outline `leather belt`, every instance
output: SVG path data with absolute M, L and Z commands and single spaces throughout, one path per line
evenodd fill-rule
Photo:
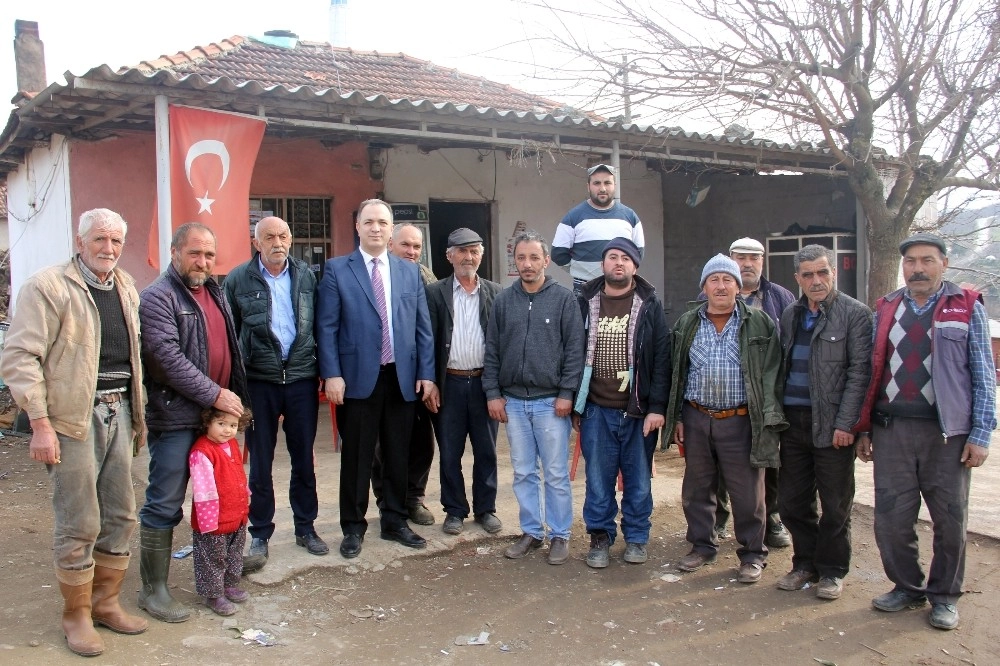
M 393 362 L 386 364 L 380 365 L 380 372 L 384 372 L 391 371 L 395 372 L 396 364 Z
M 95 396 L 94 403 L 95 408 L 99 404 L 113 404 L 120 403 L 125 397 L 125 389 L 99 393 Z
M 693 401 L 687 400 L 690 405 L 699 411 L 706 414 L 715 419 L 724 419 L 736 416 L 744 416 L 749 414 L 747 405 L 742 405 L 734 408 L 718 410 L 708 408 Z
M 446 374 L 456 376 L 464 377 L 466 378 L 479 377 L 483 374 L 484 368 L 479 368 L 468 370 L 446 368 Z

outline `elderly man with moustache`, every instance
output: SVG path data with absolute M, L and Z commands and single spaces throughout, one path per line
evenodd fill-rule
M 921 232 L 902 241 L 900 248 L 905 286 L 876 302 L 872 376 L 863 407 L 859 430 L 870 433 L 859 438 L 859 457 L 866 462 L 874 460 L 875 502 L 875 534 L 885 572 L 894 589 L 873 599 L 872 605 L 880 611 L 895 612 L 932 603 L 928 623 L 941 630 L 955 630 L 959 622 L 957 603 L 962 594 L 965 565 L 969 492 L 972 470 L 987 461 L 992 430 L 996 429 L 995 370 L 990 350 L 988 323 L 981 295 L 943 279 L 948 266 L 947 247 L 939 236 Z M 920 562 L 916 526 L 921 500 L 925 501 L 933 523 L 933 555 L 926 578 Z
M 225 280 L 224 291 L 231 310 L 245 365 L 253 418 L 245 436 L 250 455 L 249 489 L 251 493 L 249 514 L 251 543 L 244 561 L 244 574 L 258 570 L 266 564 L 269 554 L 268 542 L 274 533 L 275 497 L 272 470 L 279 424 L 284 432 L 291 468 L 288 495 L 292 511 L 296 544 L 319 556 L 328 554 L 329 548 L 317 534 L 314 525 L 319 513 L 313 451 L 318 415 L 318 374 L 314 328 L 316 277 L 305 262 L 289 256 L 293 236 L 286 222 L 278 217 L 266 217 L 257 222 L 254 233 L 255 254 L 249 261 L 234 268 Z
M 141 542 L 140 572 L 143 583 L 137 605 L 162 622 L 181 622 L 189 619 L 190 611 L 170 594 L 168 580 L 174 529 L 183 517 L 183 506 L 189 474 L 188 455 L 202 425 L 202 412 L 211 406 L 239 417 L 250 400 L 246 387 L 246 378 L 233 319 L 222 290 L 213 277 L 217 246 L 214 231 L 199 223 L 186 223 L 176 230 L 171 241 L 171 262 L 164 273 L 141 292 L 139 312 L 142 325 L 142 354 L 148 398 L 145 418 L 149 431 L 149 472 L 145 503 L 139 513 Z
M 718 543 L 713 523 L 720 472 L 725 476 L 731 497 L 740 564 L 737 581 L 749 584 L 759 582 L 769 552 L 764 542 L 765 514 L 762 468 L 778 466 L 778 433 L 787 427 L 778 397 L 778 377 L 781 355 L 774 323 L 765 313 L 736 299 L 742 282 L 737 263 L 720 253 L 707 262 L 702 272 L 701 286 L 708 299 L 680 317 L 673 330 L 673 373 L 667 415 L 667 432 L 673 432 L 675 441 L 685 448 L 685 470 L 682 488 L 683 506 L 692 550 L 679 561 L 681 571 L 694 571 L 716 560 Z
M 430 411 L 437 412 L 438 394 L 434 381 L 433 341 L 424 287 L 416 266 L 386 251 L 392 228 L 392 212 L 387 203 L 373 198 L 359 204 L 356 227 L 361 246 L 351 254 L 329 260 L 319 287 L 317 318 L 319 363 L 328 399 L 335 405 L 343 439 L 341 458 L 340 495 L 341 526 L 344 536 L 339 552 L 347 559 L 360 555 L 366 530 L 372 464 L 376 442 L 381 445 L 383 455 L 381 525 L 381 538 L 412 548 L 426 548 L 426 540 L 410 529 L 405 505 L 410 438 L 416 402 L 420 396 Z
M 765 247 L 754 238 L 744 237 L 733 242 L 729 249 L 729 255 L 739 266 L 742 285 L 739 294 L 747 305 L 763 310 L 777 326 L 782 312 L 797 299 L 788 289 L 766 279 L 763 275 Z M 767 516 L 766 544 L 770 547 L 783 548 L 791 545 L 791 536 L 783 524 L 779 512 L 779 469 L 768 468 L 764 470 L 765 482 L 765 501 Z M 716 516 L 716 530 L 720 539 L 726 536 L 726 526 L 730 513 L 725 480 L 720 478 Z M 704 299 L 703 293 L 699 298 Z
M 568 462 L 573 397 L 579 386 L 584 361 L 583 328 L 580 312 L 572 293 L 544 274 L 550 260 L 548 242 L 536 232 L 529 231 L 514 238 L 514 257 L 520 279 L 497 295 L 487 330 L 483 382 L 490 418 L 506 424 L 513 470 L 513 490 L 519 505 L 522 536 L 504 552 L 507 558 L 518 559 L 541 547 L 548 532 L 551 536 L 548 563 L 559 566 L 569 560 L 570 529 L 573 521 L 572 498 Z
M 435 521 L 434 515 L 425 505 L 425 495 L 434 453 L 435 443 L 430 413 L 422 402 L 416 402 L 410 444 L 405 507 L 410 521 L 419 525 L 432 525 Z M 422 281 L 425 287 L 436 282 L 437 278 L 429 268 L 420 262 L 424 244 L 422 231 L 411 222 L 395 223 L 388 247 L 389 252 L 400 258 L 413 263 L 418 267 Z M 376 444 L 372 473 L 372 488 L 377 506 L 382 507 L 382 457 L 381 446 Z
M 131 461 L 144 436 L 142 373 L 140 358 L 138 297 L 132 278 L 117 265 L 125 243 L 127 225 L 119 214 L 104 208 L 82 213 L 76 237 L 77 255 L 67 263 L 41 270 L 26 281 L 18 293 L 16 312 L 6 338 L 0 370 L 17 404 L 28 414 L 33 432 L 28 453 L 32 459 L 47 465 L 53 491 L 55 573 L 64 601 L 62 625 L 70 651 L 83 656 L 100 655 L 106 646 L 93 626 L 102 625 L 122 634 L 140 634 L 148 628 L 147 621 L 124 612 L 118 598 L 130 559 L 129 542 L 135 527 L 135 498 L 131 476 Z
M 783 361 L 781 380 L 784 386 L 783 408 L 790 427 L 781 434 L 779 492 L 781 518 L 793 537 L 792 570 L 777 582 L 778 589 L 793 591 L 815 582 L 817 598 L 829 600 L 840 598 L 851 561 L 851 514 L 855 489 L 855 435 L 853 430 L 860 420 L 861 405 L 870 379 L 872 321 L 870 308 L 835 289 L 837 274 L 832 251 L 819 245 L 806 245 L 793 256 L 795 279 L 804 295 L 782 313 L 780 327 Z M 817 512 L 817 495 L 823 512 Z
M 496 440 L 499 422 L 490 419 L 482 379 L 485 357 L 485 337 L 495 298 L 500 291 L 500 285 L 477 276 L 484 250 L 483 239 L 472 229 L 458 228 L 448 235 L 446 255 L 454 270 L 453 275 L 427 287 L 427 294 L 436 351 L 436 367 L 441 396 L 441 407 L 434 420 L 440 448 L 441 502 L 446 515 L 442 529 L 446 534 L 457 535 L 464 530 L 463 522 L 470 512 L 462 466 L 467 437 L 471 442 L 473 454 L 472 509 L 475 521 L 488 533 L 495 534 L 503 528 L 496 514 L 497 472 Z

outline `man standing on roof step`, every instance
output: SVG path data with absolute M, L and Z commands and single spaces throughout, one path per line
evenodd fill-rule
M 143 444 L 144 432 L 142 370 L 140 359 L 138 297 L 132 277 L 116 266 L 125 244 L 127 225 L 120 215 L 105 208 L 82 213 L 76 238 L 77 255 L 65 263 L 38 271 L 25 282 L 18 295 L 16 312 L 5 342 L 0 368 L 15 401 L 28 414 L 33 432 L 28 455 L 48 467 L 54 516 L 53 551 L 55 573 L 64 601 L 61 624 L 70 650 L 82 656 L 99 656 L 106 646 L 93 626 L 102 625 L 122 634 L 140 634 L 148 628 L 147 620 L 129 614 L 121 607 L 119 595 L 130 560 L 129 543 L 135 527 L 135 494 L 130 473 L 134 451 Z
M 171 241 L 171 265 L 141 293 L 139 311 L 142 328 L 142 353 L 147 391 L 146 421 L 149 431 L 149 472 L 145 503 L 139 513 L 141 545 L 140 572 L 143 584 L 137 605 L 162 622 L 181 622 L 189 619 L 190 611 L 170 594 L 168 579 L 174 527 L 181 521 L 189 474 L 188 455 L 203 424 L 202 411 L 210 406 L 239 417 L 243 412 L 243 405 L 250 403 L 242 357 L 230 309 L 213 274 L 216 255 L 216 236 L 210 228 L 198 223 L 186 223 L 176 230 Z
M 552 260 L 559 266 L 568 267 L 574 284 L 574 290 L 578 292 L 581 286 L 591 280 L 602 277 L 602 253 L 607 242 L 616 237 L 627 237 L 637 246 L 641 260 L 644 250 L 644 237 L 642 224 L 635 212 L 615 199 L 616 171 L 614 167 L 606 164 L 599 164 L 587 169 L 588 198 L 570 210 L 557 227 L 552 243 Z
M 296 544 L 306 548 L 312 555 L 326 555 L 330 550 L 314 529 L 318 508 L 313 449 L 317 426 L 319 385 L 314 332 L 316 277 L 306 263 L 288 255 L 293 241 L 287 222 L 277 217 L 266 217 L 256 224 L 254 234 L 255 255 L 247 262 L 236 267 L 225 279 L 224 290 L 231 310 L 246 369 L 253 421 L 244 435 L 250 455 L 249 487 L 251 492 L 249 516 L 251 541 L 248 554 L 244 559 L 244 574 L 256 571 L 265 565 L 269 556 L 268 542 L 274 532 L 275 501 L 272 467 L 280 422 L 284 432 L 291 466 L 288 495 L 293 517 Z
M 783 310 L 796 300 L 795 295 L 787 289 L 766 279 L 763 275 L 765 248 L 760 242 L 752 238 L 745 237 L 734 241 L 730 247 L 730 256 L 739 266 L 742 283 L 740 294 L 746 304 L 764 311 L 777 326 Z M 767 533 L 765 539 L 767 545 L 776 549 L 791 546 L 791 537 L 782 523 L 779 513 L 779 469 L 768 468 L 764 470 L 765 484 L 765 502 L 767 514 Z M 720 539 L 725 537 L 727 523 L 730 513 L 725 480 L 720 478 L 719 499 L 716 512 L 716 530 Z
M 506 424 L 513 470 L 513 490 L 518 503 L 522 537 L 505 551 L 505 557 L 518 560 L 542 545 L 547 533 L 551 534 L 548 562 L 554 565 L 564 564 L 569 558 L 568 541 L 573 520 L 572 495 L 569 477 L 569 441 L 574 394 L 579 387 L 584 358 L 583 327 L 579 308 L 571 292 L 544 274 L 550 260 L 548 244 L 538 232 L 528 231 L 514 237 L 514 258 L 520 279 L 497 295 L 487 330 L 483 382 L 490 418 Z
M 946 244 L 939 236 L 918 232 L 900 244 L 906 286 L 880 299 L 876 305 L 872 376 L 862 410 L 858 457 L 867 462 L 874 459 L 875 503 L 875 534 L 885 572 L 895 588 L 873 599 L 874 608 L 890 613 L 933 603 L 928 622 L 937 629 L 950 630 L 959 626 L 957 603 L 962 593 L 965 565 L 969 492 L 972 469 L 986 462 L 992 431 L 996 428 L 995 369 L 991 355 L 987 316 L 980 294 L 942 279 L 948 264 Z M 920 564 L 916 525 L 922 497 L 933 521 L 933 554 L 927 578 Z
M 435 444 L 431 415 L 423 403 L 418 401 L 415 405 L 413 426 L 410 441 L 406 503 L 409 520 L 418 525 L 433 525 L 435 521 L 434 515 L 424 504 L 426 488 L 433 459 Z M 389 252 L 402 259 L 417 264 L 424 287 L 437 282 L 437 278 L 429 268 L 420 262 L 423 246 L 423 235 L 420 229 L 411 222 L 395 223 L 388 246 Z M 372 473 L 372 488 L 377 506 L 382 507 L 382 457 L 381 446 L 376 444 Z
M 719 545 L 714 527 L 716 492 L 720 476 L 726 477 L 732 499 L 735 536 L 740 544 L 738 582 L 749 584 L 759 582 L 766 560 L 763 468 L 779 465 L 778 433 L 787 427 L 779 399 L 778 375 L 781 357 L 776 327 L 767 315 L 737 299 L 741 281 L 738 265 L 720 253 L 706 263 L 700 281 L 707 300 L 681 316 L 673 328 L 672 377 L 667 415 L 667 433 L 674 432 L 674 441 L 685 447 L 685 468 L 682 490 L 683 509 L 688 526 L 687 537 L 693 548 L 677 565 L 683 571 L 693 571 L 716 560 Z
M 653 504 L 651 488 L 651 461 L 656 442 L 655 433 L 664 425 L 671 367 L 668 328 L 663 307 L 652 286 L 636 273 L 640 262 L 638 248 L 628 238 L 615 238 L 606 245 L 602 262 L 604 275 L 585 284 L 578 298 L 584 320 L 586 360 L 573 418 L 575 427 L 581 434 L 581 447 L 586 463 L 586 493 L 582 514 L 592 541 L 586 564 L 601 569 L 609 565 L 609 551 L 617 532 L 616 479 L 621 469 L 623 484 L 621 529 L 626 543 L 624 561 L 635 564 L 645 563 Z
M 472 511 L 476 522 L 488 533 L 495 534 L 503 528 L 496 514 L 497 474 L 496 441 L 499 422 L 490 419 L 482 379 L 485 357 L 485 338 L 495 298 L 501 289 L 499 284 L 480 278 L 477 274 L 484 252 L 483 239 L 472 229 L 458 228 L 448 236 L 446 255 L 454 270 L 454 275 L 427 287 L 428 305 L 435 339 L 436 367 L 441 396 L 441 407 L 434 421 L 440 448 L 441 503 L 447 515 L 442 528 L 445 533 L 454 535 L 463 532 L 463 521 L 470 513 L 462 467 L 462 461 L 467 437 L 471 442 L 473 454 Z
M 426 540 L 409 529 L 406 502 L 408 463 L 415 402 L 421 397 L 432 414 L 439 408 L 438 391 L 434 381 L 434 345 L 424 286 L 416 265 L 387 252 L 392 229 L 392 211 L 388 204 L 375 198 L 359 204 L 356 225 L 360 247 L 350 254 L 328 260 L 319 288 L 317 314 L 318 358 L 328 400 L 337 407 L 337 419 L 343 439 L 340 479 L 341 556 L 350 559 L 360 555 L 368 524 L 366 519 L 371 485 L 372 464 L 377 441 L 383 450 L 382 476 L 381 537 L 418 550 L 426 547 Z
M 861 407 L 871 374 L 871 311 L 867 306 L 836 290 L 836 269 L 832 250 L 819 245 L 806 245 L 793 256 L 795 278 L 804 295 L 781 315 L 780 329 L 783 359 L 781 381 L 784 386 L 783 408 L 790 427 L 781 434 L 780 514 L 793 539 L 792 570 L 776 584 L 780 590 L 798 590 L 817 580 L 816 597 L 829 600 L 840 598 L 851 558 L 851 514 L 855 489 L 855 436 L 853 430 L 860 419 Z M 817 494 L 823 514 L 817 512 Z

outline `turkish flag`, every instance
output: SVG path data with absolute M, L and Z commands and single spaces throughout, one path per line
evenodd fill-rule
M 212 229 L 217 239 L 217 256 L 214 272 L 223 275 L 250 258 L 249 196 L 252 173 L 267 122 L 253 116 L 182 106 L 169 105 L 171 214 L 173 231 L 187 222 L 198 222 Z M 148 247 L 148 259 L 151 266 L 159 269 L 158 244 L 158 220 L 155 207 Z

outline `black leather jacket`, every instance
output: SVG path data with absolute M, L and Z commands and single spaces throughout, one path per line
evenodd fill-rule
M 834 429 L 851 432 L 860 420 L 862 405 L 871 376 L 872 338 L 872 312 L 867 306 L 844 294 L 834 290 L 819 306 L 820 316 L 812 332 L 809 356 L 809 389 L 812 408 L 813 443 L 815 447 L 831 447 Z M 789 372 L 796 331 L 807 309 L 807 298 L 803 296 L 782 312 L 780 323 L 780 336 L 782 351 L 781 387 L 782 391 Z
M 282 384 L 318 377 L 314 323 L 315 311 L 316 277 L 306 264 L 300 260 L 288 257 L 294 311 L 296 319 L 296 335 L 286 360 L 282 360 L 280 342 L 271 330 L 271 292 L 260 271 L 259 256 L 256 252 L 250 261 L 236 267 L 226 278 L 223 288 L 232 312 L 248 380 Z

